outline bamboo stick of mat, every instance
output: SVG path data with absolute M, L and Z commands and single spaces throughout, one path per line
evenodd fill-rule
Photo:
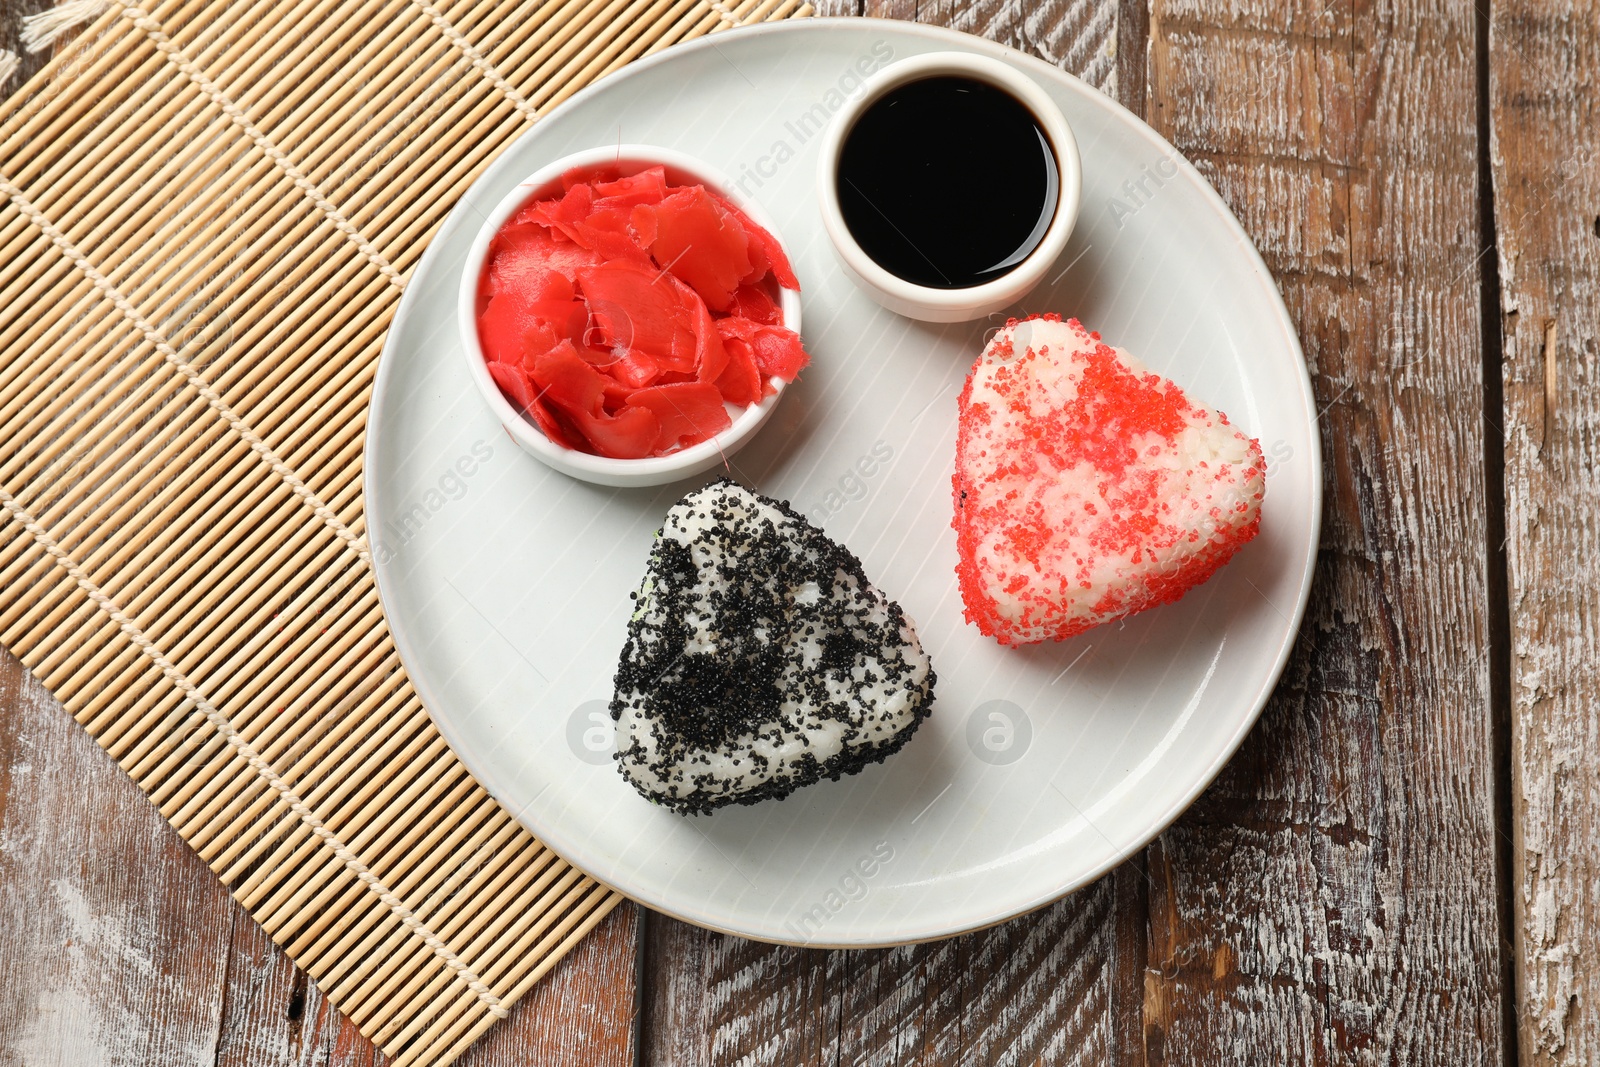
M 223 5 L 173 0 L 147 7 L 78 5 L 94 21 L 0 109 L 0 498 L 8 534 L 0 543 L 0 637 L 132 776 L 274 939 L 396 1064 L 451 1063 L 622 899 L 550 853 L 473 781 L 436 732 L 400 665 L 377 602 L 361 506 L 361 450 L 373 374 L 384 334 L 414 264 L 458 197 L 510 141 L 579 88 L 630 60 L 697 36 L 812 13 L 802 0 L 260 1 Z

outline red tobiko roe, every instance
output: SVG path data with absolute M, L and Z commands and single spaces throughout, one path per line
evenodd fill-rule
M 732 425 L 727 405 L 750 405 L 775 392 L 774 379 L 790 382 L 809 362 L 798 335 L 784 326 L 775 294 L 779 287 L 798 291 L 798 282 L 777 239 L 727 200 L 700 184 L 674 184 L 658 166 L 625 176 L 613 168 L 581 168 L 563 174 L 561 194 L 526 202 L 491 240 L 477 300 L 478 335 L 491 375 L 504 396 L 558 445 L 611 458 L 659 456 L 707 440 Z

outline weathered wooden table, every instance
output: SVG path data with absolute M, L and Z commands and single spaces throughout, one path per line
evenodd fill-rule
M 1232 205 L 1274 271 L 1300 331 L 1322 410 L 1327 495 L 1317 586 L 1294 656 L 1259 726 L 1218 781 L 1170 831 L 1103 881 L 1049 908 L 987 932 L 887 952 L 796 951 L 715 935 L 630 907 L 621 908 L 463 1061 L 555 1065 L 1176 1063 L 1600 1064 L 1600 655 L 1594 648 L 1600 623 L 1600 403 L 1591 392 L 1600 359 L 1600 2 L 1497 0 L 1018 0 L 967 7 L 888 0 L 839 10 L 950 25 L 1028 50 L 1098 83 L 1183 149 Z M 12 658 L 0 663 L 0 1064 L 358 1064 L 382 1059 L 262 933 L 115 765 Z M 41 0 L 0 0 L 0 33 L 10 36 Z

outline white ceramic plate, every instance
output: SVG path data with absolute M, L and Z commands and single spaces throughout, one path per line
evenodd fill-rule
M 1122 861 L 1167 825 L 1216 774 L 1254 722 L 1288 657 L 1306 601 L 1318 538 L 1321 460 L 1312 393 L 1295 334 L 1271 278 L 1230 211 L 1177 151 L 1110 99 L 1047 64 L 971 36 L 895 22 L 846 19 L 768 24 L 697 41 L 633 64 L 555 109 L 506 152 L 465 195 L 418 266 L 387 339 L 372 402 L 366 454 L 367 513 L 383 604 L 409 676 L 453 749 L 495 797 L 562 856 L 638 901 L 694 923 L 765 940 L 822 945 L 882 945 L 945 936 L 995 923 L 1049 902 Z M 552 472 L 511 443 L 466 375 L 454 323 L 458 271 L 483 214 L 543 162 L 578 149 L 620 141 L 673 146 L 722 168 L 768 208 L 802 281 L 806 345 L 814 359 L 761 434 L 732 461 L 740 481 L 792 503 L 859 555 L 868 574 L 914 618 L 939 676 L 934 713 L 902 752 L 856 776 L 807 788 L 785 800 L 685 819 L 640 799 L 610 764 L 604 706 L 653 534 L 671 502 L 712 475 L 660 489 L 604 489 Z M 1260 438 L 1270 467 L 1262 534 L 1213 580 L 1181 601 L 1060 644 L 1005 650 L 962 622 L 949 498 L 959 384 L 984 338 L 986 323 L 933 326 L 894 316 L 852 287 L 834 262 L 814 200 L 816 129 L 864 73 L 896 58 L 950 47 L 990 53 L 1020 67 L 1051 92 L 1074 127 L 1083 156 L 1083 210 L 1059 269 L 1018 310 L 1074 314 Z

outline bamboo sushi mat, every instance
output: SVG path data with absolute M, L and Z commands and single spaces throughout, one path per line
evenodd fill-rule
M 172 0 L 143 9 L 113 4 L 0 109 L 0 495 L 9 532 L 0 540 L 0 637 L 127 771 L 245 907 L 363 1033 L 399 1064 L 449 1064 L 623 899 L 549 852 L 471 778 L 430 722 L 397 657 L 373 583 L 362 512 L 362 447 L 368 399 L 385 331 L 415 263 L 461 193 L 513 138 L 582 86 L 637 57 L 704 34 L 811 12 L 800 0 L 243 0 Z

